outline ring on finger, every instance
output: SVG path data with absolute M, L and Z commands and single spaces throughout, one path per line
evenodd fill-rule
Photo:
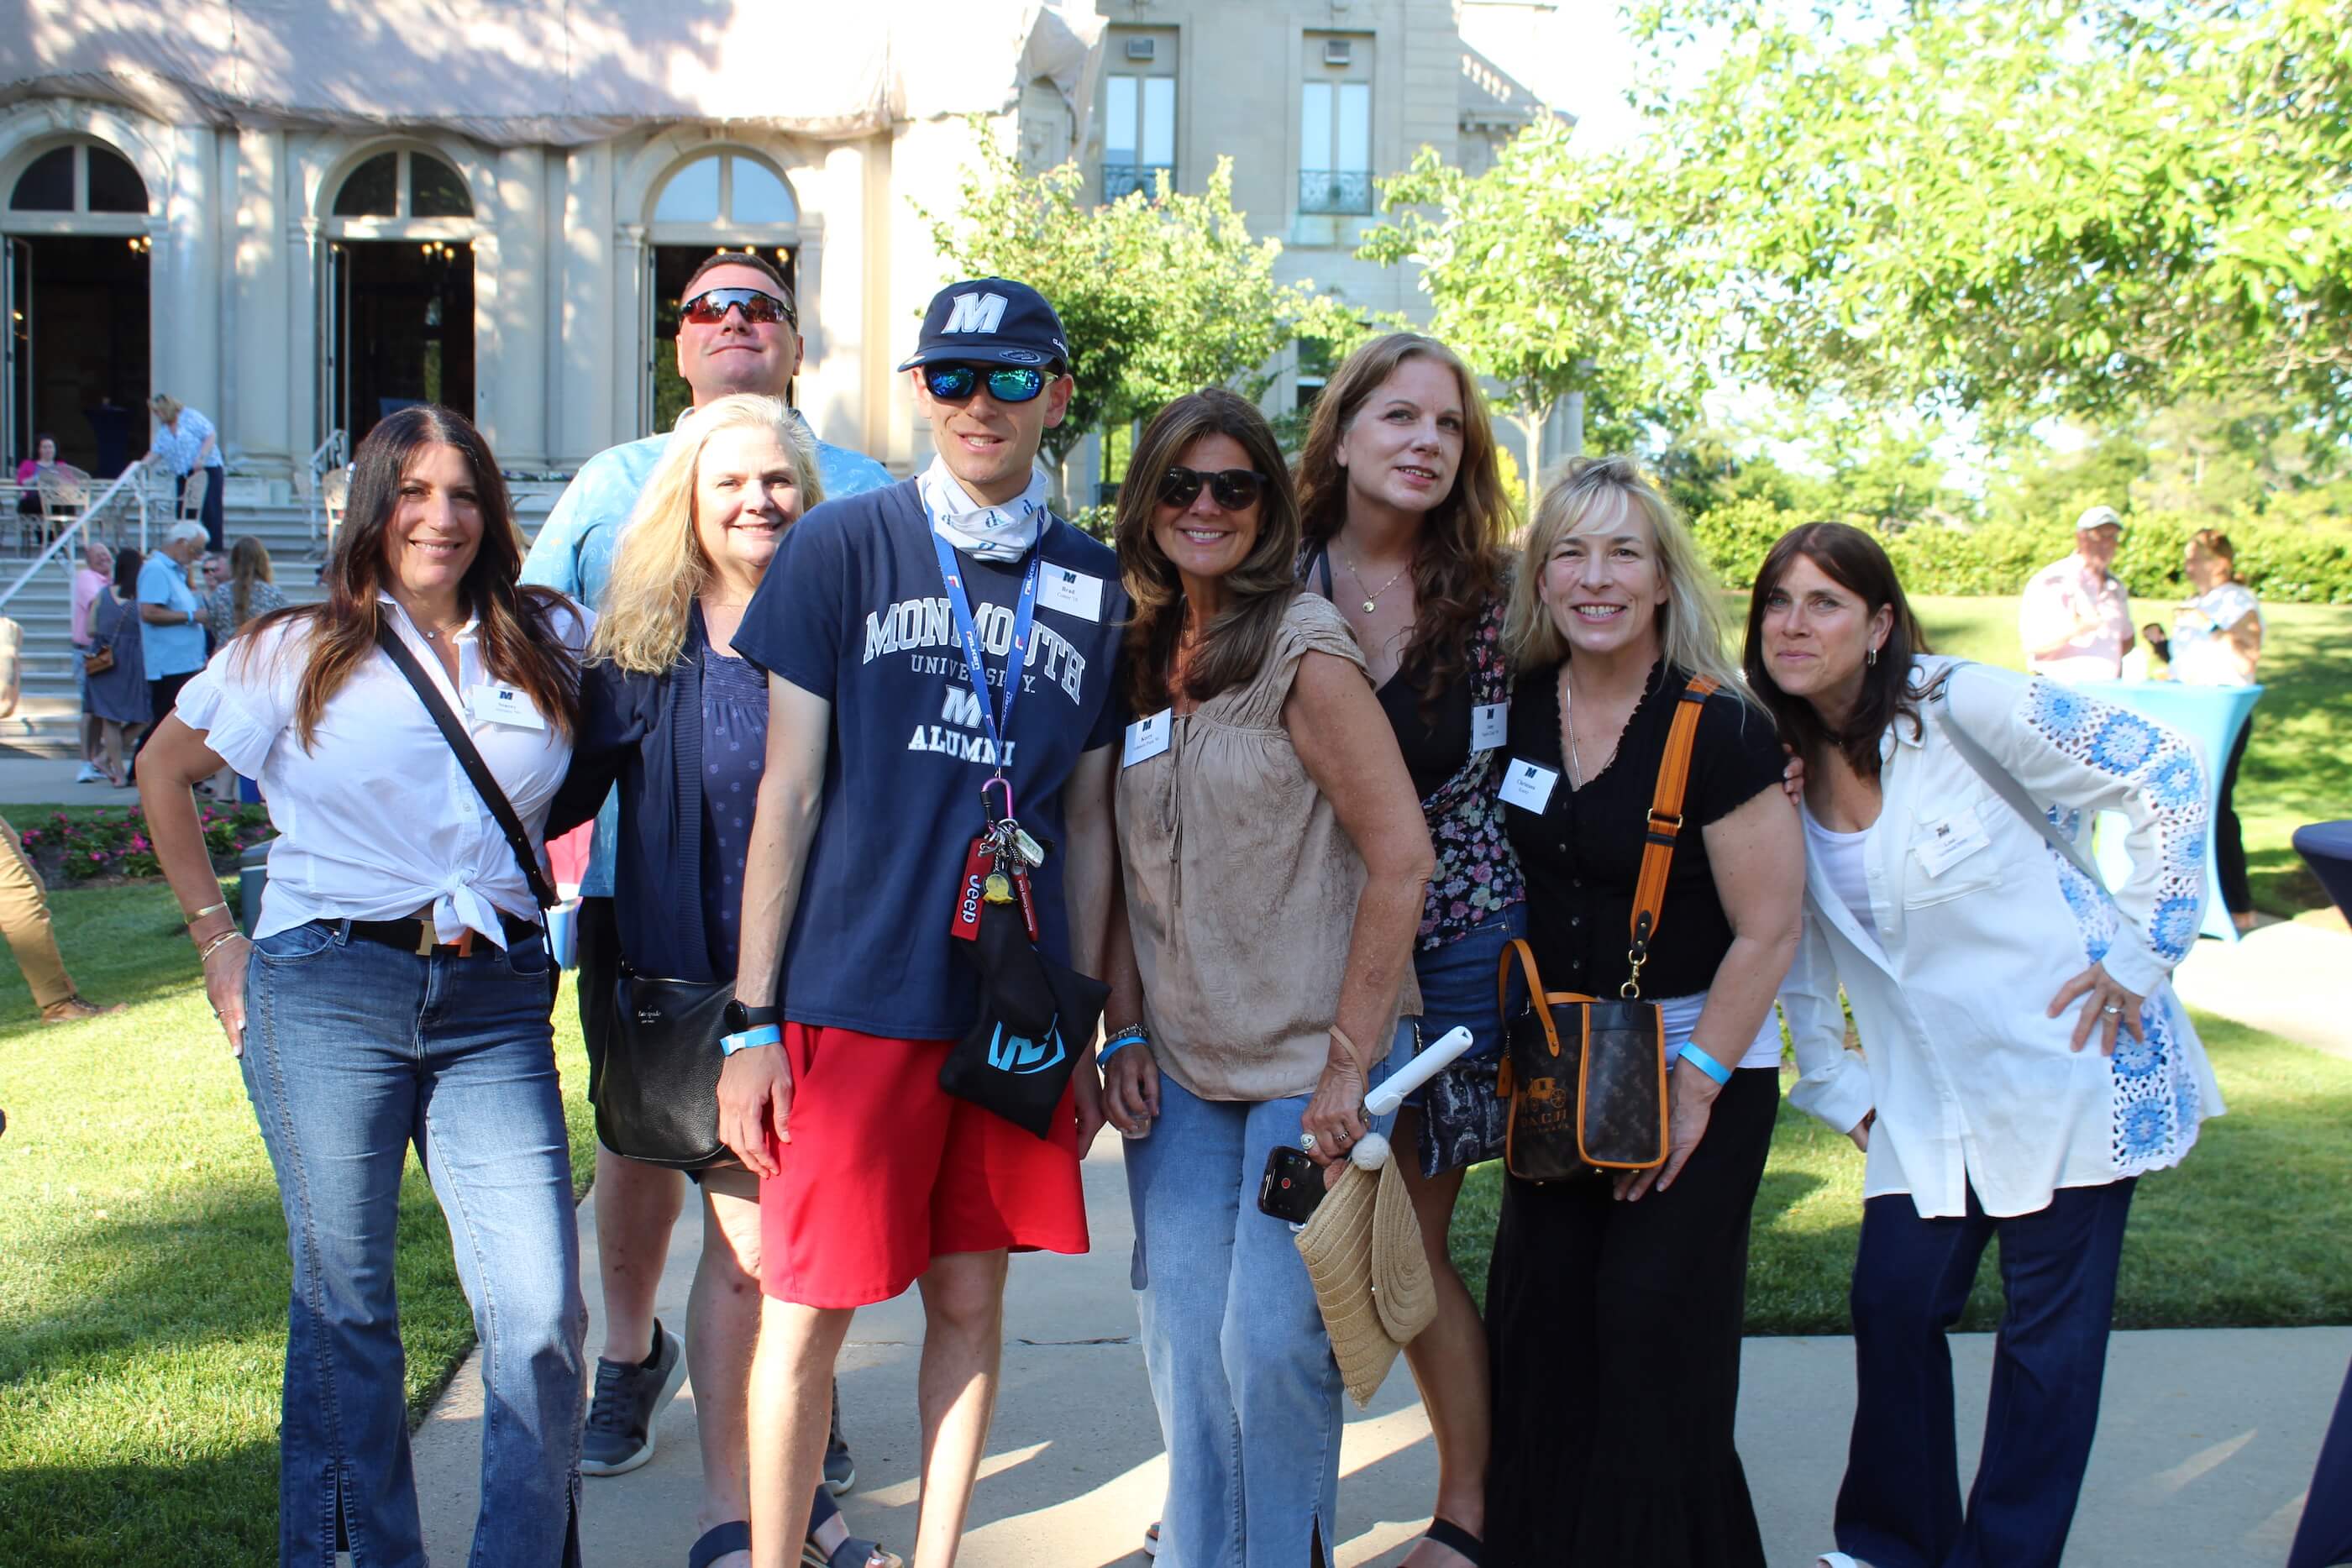
M 2119 1016 L 2124 1011 L 2120 1004 L 2110 1002 L 2104 1006 L 2101 1010 L 2104 1015 L 2110 1017 Z

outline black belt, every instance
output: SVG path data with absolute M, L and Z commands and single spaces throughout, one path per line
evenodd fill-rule
M 455 943 L 438 943 L 433 921 L 415 918 L 385 920 L 354 920 L 348 922 L 350 938 L 378 944 L 423 956 L 439 955 L 466 956 L 472 952 L 477 933 L 468 927 Z M 509 944 L 540 934 L 539 922 L 500 912 L 499 915 L 503 932 Z

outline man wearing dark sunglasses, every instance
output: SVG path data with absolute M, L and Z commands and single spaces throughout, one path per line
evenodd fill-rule
M 1042 958 L 1099 977 L 1112 886 L 1111 782 L 1120 714 L 1113 697 L 1126 604 L 1113 552 L 1052 514 L 1036 454 L 1071 397 L 1070 351 L 1055 312 L 1034 288 L 998 277 L 955 284 L 933 299 L 907 371 L 937 454 L 914 480 L 815 507 L 793 529 L 733 638 L 737 652 L 769 674 L 770 743 L 744 876 L 742 954 L 719 1093 L 721 1135 L 761 1180 L 763 1321 L 752 1385 L 752 1524 L 757 1550 L 795 1532 L 823 1433 L 824 1381 L 856 1308 L 922 1285 L 924 1469 L 918 1561 L 953 1561 L 986 1437 L 1000 1364 L 1007 1250 L 1085 1251 L 1087 1242 L 1078 1156 L 1102 1124 L 1091 1039 L 1012 1040 L 1073 1074 L 1044 1135 L 940 1087 L 940 1071 L 960 1040 L 1002 1039 L 985 1025 L 977 957 L 988 939 L 960 943 L 950 929 L 979 899 L 1034 911 L 1028 928 Z M 1008 815 L 1027 841 L 982 877 L 992 822 Z
M 604 1336 L 583 1447 L 583 1474 L 606 1477 L 633 1469 L 652 1457 L 658 1417 L 685 1378 L 685 1346 L 678 1333 L 655 1317 L 655 1294 L 688 1183 L 677 1172 L 622 1158 L 599 1146 L 596 1152 L 595 1209 Z M 784 395 L 802 361 L 796 302 L 776 269 L 751 253 L 719 252 L 702 261 L 683 288 L 676 363 L 698 408 L 731 392 Z M 589 461 L 562 495 L 533 541 L 521 577 L 601 609 L 614 549 L 670 437 L 665 433 L 608 449 Z M 613 908 L 617 793 L 598 818 L 581 889 L 578 988 L 593 1084 L 609 1034 L 619 952 Z M 748 1275 L 738 1288 L 716 1291 L 688 1331 L 729 1363 L 740 1365 L 758 1330 L 758 1295 Z M 892 476 L 871 457 L 815 441 L 824 493 L 838 497 L 888 486 Z M 745 1427 L 744 1389 L 697 1386 L 697 1421 L 740 1436 Z M 827 1487 L 836 1494 L 848 1490 L 856 1469 L 836 1422 L 824 1465 Z

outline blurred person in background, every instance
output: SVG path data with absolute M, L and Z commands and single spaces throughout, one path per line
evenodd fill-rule
M 2124 533 L 2121 517 L 2112 507 L 2094 506 L 2077 518 L 2074 553 L 2035 572 L 2024 588 L 2020 609 L 2021 638 L 2030 670 L 2069 683 L 2121 679 L 2124 657 L 2135 645 L 2127 591 L 2110 570 Z

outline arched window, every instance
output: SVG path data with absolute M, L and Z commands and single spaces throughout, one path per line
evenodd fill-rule
M 782 178 L 763 162 L 747 154 L 715 151 L 681 166 L 667 178 L 656 201 L 652 220 L 656 226 L 677 225 L 733 230 L 797 224 L 797 204 Z
M 429 153 L 404 149 L 382 152 L 360 163 L 344 180 L 330 209 L 335 217 L 435 218 L 467 218 L 474 211 L 462 174 L 444 161 Z
M 35 159 L 19 175 L 11 193 L 9 206 L 12 212 L 68 214 L 146 214 L 150 210 L 145 184 L 133 166 L 111 149 L 93 141 L 78 141 L 51 149 Z

